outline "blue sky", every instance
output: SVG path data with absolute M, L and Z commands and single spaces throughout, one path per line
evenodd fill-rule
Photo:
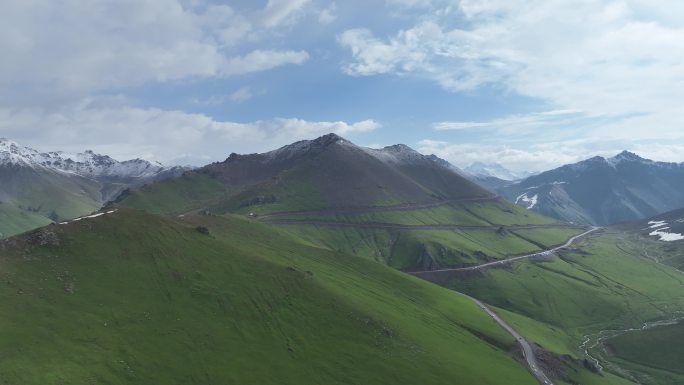
M 26 1 L 10 0 L 0 6 L 0 135 L 39 149 L 77 151 L 89 148 L 121 158 L 141 157 L 169 163 L 200 164 L 223 159 L 231 152 L 259 152 L 333 131 L 361 145 L 374 146 L 404 143 L 426 153 L 435 153 L 461 167 L 476 161 L 499 162 L 514 170 L 542 170 L 596 155 L 612 155 L 626 148 L 656 160 L 684 161 L 684 110 L 679 106 L 684 97 L 684 3 L 664 0 L 581 1 L 503 0 L 368 0 L 364 1 L 282 0 L 245 1 L 161 0 Z

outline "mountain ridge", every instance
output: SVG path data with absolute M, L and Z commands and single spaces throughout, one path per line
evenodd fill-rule
M 153 189 L 162 189 L 156 192 L 165 195 L 176 195 L 173 205 L 161 211 L 180 210 L 177 202 L 187 202 L 199 196 L 198 190 L 204 186 L 212 191 L 203 191 L 205 202 L 214 201 L 213 208 L 223 213 L 250 209 L 262 213 L 347 206 L 364 206 L 429 203 L 452 199 L 492 196 L 490 192 L 466 179 L 449 167 L 404 145 L 396 145 L 375 149 L 359 146 L 335 134 L 328 134 L 312 140 L 299 141 L 265 153 L 240 155 L 233 153 L 223 161 L 212 163 L 189 173 L 184 180 L 175 181 L 176 186 L 153 186 L 133 194 L 146 200 L 163 201 L 154 197 Z M 177 196 L 180 190 L 184 191 L 185 197 Z M 182 190 L 177 186 L 183 183 L 187 184 Z
M 139 158 L 122 161 L 118 161 L 107 155 L 98 154 L 91 150 L 86 150 L 82 153 L 71 154 L 62 151 L 40 152 L 30 147 L 23 146 L 6 138 L 0 138 L 0 166 L 15 166 L 38 167 L 61 172 L 69 172 L 90 177 L 124 177 L 141 178 L 152 177 L 168 170 L 178 168 L 178 166 L 166 167 L 160 163 L 147 161 Z
M 612 157 L 595 156 L 575 163 L 562 166 L 527 178 L 514 184 L 500 188 L 498 192 L 513 202 L 524 205 L 541 213 L 560 219 L 577 222 L 604 225 L 645 218 L 684 206 L 684 196 L 680 193 L 684 188 L 684 163 L 661 162 L 643 158 L 634 153 L 625 150 Z M 530 201 L 537 201 L 535 205 L 530 205 Z
M 187 170 L 183 167 L 167 167 L 140 159 L 136 159 L 120 162 L 106 155 L 101 155 L 87 149 L 84 153 L 72 154 L 60 151 L 42 153 L 29 147 L 25 147 L 4 137 L 0 142 L 0 223 L 0 238 L 18 233 L 51 223 L 86 215 L 99 208 L 127 188 L 178 175 Z

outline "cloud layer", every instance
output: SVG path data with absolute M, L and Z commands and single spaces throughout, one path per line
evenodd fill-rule
M 240 14 L 228 5 L 214 5 L 182 0 L 115 0 L 82 1 L 69 0 L 60 2 L 48 1 L 4 1 L 0 15 L 0 52 L 4 53 L 0 65 L 0 86 L 13 92 L 19 90 L 50 89 L 56 92 L 86 94 L 93 91 L 144 84 L 151 81 L 160 82 L 196 77 L 232 76 L 268 70 L 285 64 L 303 64 L 310 56 L 304 50 L 264 48 L 251 49 L 251 44 L 274 33 L 309 2 L 302 0 L 270 0 L 264 9 L 255 12 Z
M 346 134 L 374 133 L 353 139 L 378 143 L 420 143 L 421 148 L 462 164 L 462 160 L 511 162 L 512 167 L 538 169 L 585 157 L 631 149 L 658 159 L 674 160 L 684 140 L 684 110 L 679 105 L 684 96 L 684 4 L 673 0 L 589 0 L 571 1 L 519 0 L 389 0 L 370 2 L 343 2 L 327 0 L 276 0 L 220 2 L 209 0 L 30 0 L 4 0 L 0 9 L 0 134 L 43 148 L 105 147 L 115 155 L 131 156 L 135 153 L 165 161 L 179 154 L 223 157 L 228 152 L 262 151 L 284 143 L 330 131 Z
M 342 121 L 309 121 L 293 118 L 278 118 L 248 122 L 219 121 L 203 114 L 195 114 L 151 108 L 140 108 L 129 106 L 107 107 L 91 102 L 71 106 L 58 112 L 50 112 L 38 109 L 28 109 L 18 110 L 0 109 L 0 132 L 24 144 L 38 146 L 40 150 L 65 150 L 75 152 L 90 148 L 123 159 L 143 157 L 174 163 L 190 163 L 198 165 L 225 158 L 228 154 L 238 148 L 243 152 L 258 152 L 270 150 L 297 140 L 307 139 L 332 132 L 342 135 L 370 132 L 381 126 L 377 121 L 367 120 L 350 123 Z M 35 141 L 39 137 L 41 142 L 50 142 L 50 148 Z
M 458 3 L 443 1 L 398 1 L 420 15 L 413 24 L 387 36 L 378 36 L 371 29 L 359 28 L 346 30 L 338 36 L 338 43 L 350 52 L 352 58 L 342 69 L 351 76 L 367 76 L 384 74 L 425 79 L 455 93 L 466 93 L 484 87 L 497 88 L 501 94 L 512 93 L 534 98 L 556 110 L 579 111 L 585 118 L 599 120 L 602 124 L 593 124 L 589 133 L 586 125 L 562 128 L 567 132 L 598 140 L 684 140 L 684 110 L 678 107 L 684 95 L 684 3 L 664 0 L 653 1 L 637 0 L 611 1 L 595 0 L 569 1 L 521 0 L 462 0 Z M 435 122 L 434 128 L 440 130 L 489 129 L 509 125 L 531 129 L 534 125 L 541 141 L 547 132 L 557 128 L 557 119 L 538 115 L 504 116 L 493 121 L 453 121 Z

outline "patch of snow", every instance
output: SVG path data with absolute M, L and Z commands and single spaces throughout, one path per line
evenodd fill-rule
M 113 209 L 105 212 L 101 212 L 90 215 L 77 218 L 74 219 L 69 221 L 65 221 L 58 224 L 63 225 L 71 223 L 80 221 L 85 219 L 89 219 L 96 218 L 102 216 L 106 214 L 110 214 L 114 213 L 119 210 L 117 209 Z
M 668 225 L 667 224 L 667 222 L 663 221 L 649 221 L 648 223 L 650 228 L 654 229 L 657 228 Z
M 538 201 L 538 194 L 536 194 L 531 197 L 528 196 L 527 193 L 522 194 L 516 198 L 515 203 L 517 204 L 521 201 L 529 206 L 525 207 L 529 210 L 533 208 L 537 205 Z
M 650 229 L 654 230 L 648 234 L 651 236 L 658 236 L 660 241 L 671 242 L 680 240 L 684 240 L 684 235 L 677 233 L 673 233 L 666 231 L 671 229 L 666 221 L 649 221 L 648 223 Z
M 677 233 L 672 233 L 664 231 L 662 230 L 666 230 L 670 228 L 668 227 L 664 228 L 655 230 L 648 235 L 653 236 L 658 236 L 660 241 L 671 242 L 675 241 L 684 240 L 684 235 Z

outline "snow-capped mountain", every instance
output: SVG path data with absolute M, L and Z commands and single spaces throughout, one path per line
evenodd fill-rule
M 120 162 L 108 156 L 96 154 L 91 151 L 75 154 L 60 152 L 42 153 L 31 148 L 22 146 L 8 139 L 0 139 L 0 238 L 47 224 L 84 215 L 100 208 L 103 204 L 117 196 L 127 188 L 178 175 L 188 169 L 180 167 L 166 168 L 159 164 L 137 159 Z
M 43 153 L 28 147 L 21 146 L 17 143 L 0 137 L 0 166 L 7 165 L 23 166 L 37 168 L 42 168 L 56 171 L 73 173 L 89 177 L 115 177 L 138 178 L 148 178 L 153 177 L 167 170 L 163 165 L 140 159 L 136 159 L 120 162 L 106 155 L 97 154 L 89 150 L 82 153 L 72 154 L 59 151 Z
M 611 158 L 595 157 L 573 164 L 567 165 L 530 177 L 498 190 L 502 195 L 518 204 L 550 216 L 570 221 L 597 224 L 609 224 L 646 218 L 678 208 L 684 207 L 684 164 L 660 162 L 642 158 L 631 152 L 625 151 Z
M 530 176 L 530 173 L 517 173 L 512 171 L 497 163 L 485 164 L 478 161 L 463 169 L 467 172 L 478 177 L 492 177 L 507 181 L 512 181 L 521 179 Z

